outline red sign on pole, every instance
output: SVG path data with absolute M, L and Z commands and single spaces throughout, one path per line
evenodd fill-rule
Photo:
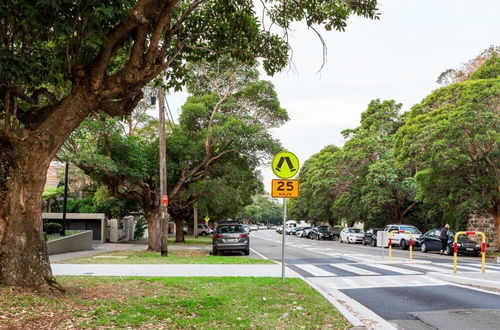
M 168 196 L 166 195 L 162 195 L 162 206 L 166 206 L 164 207 L 168 206 Z

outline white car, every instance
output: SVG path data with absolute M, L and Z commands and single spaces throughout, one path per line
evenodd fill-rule
M 406 232 L 411 232 L 412 234 L 413 243 L 414 247 L 419 246 L 420 241 L 419 239 L 422 234 L 415 226 L 402 224 L 390 224 L 385 227 L 384 230 L 386 233 L 394 232 L 392 236 L 392 246 L 398 246 L 403 250 L 409 247 L 410 238 L 410 234 Z M 406 233 L 396 233 L 393 231 L 403 231 Z
M 252 231 L 256 231 L 258 230 L 258 226 L 255 224 L 251 224 L 250 227 L 250 232 Z
M 364 236 L 364 231 L 358 228 L 349 227 L 344 229 L 343 229 L 340 234 L 340 243 L 342 243 L 346 242 L 350 244 L 351 243 L 362 243 Z
M 296 236 L 304 238 L 307 238 L 309 233 L 313 228 L 314 227 L 304 227 L 300 232 L 298 231 L 296 232 Z
M 258 228 L 258 230 L 267 230 L 268 229 L 267 226 L 263 225 L 259 225 Z

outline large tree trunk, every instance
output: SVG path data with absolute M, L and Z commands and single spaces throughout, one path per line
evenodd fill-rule
M 1 167 L 0 194 L 2 202 L 0 207 L 0 285 L 6 285 L 30 287 L 41 287 L 54 282 L 47 254 L 46 244 L 43 236 L 42 225 L 42 194 L 50 161 L 44 153 L 38 153 L 34 150 L 20 157 L 15 155 L 15 150 L 6 142 L 0 144 L 0 157 Z
M 175 241 L 178 242 L 185 242 L 184 231 L 183 232 L 184 220 L 181 218 L 175 218 L 176 230 L 176 236 Z
M 148 227 L 148 250 L 153 251 L 160 251 L 160 236 L 159 232 L 160 226 L 160 216 L 158 212 L 151 210 L 146 210 L 145 213 L 145 217 L 147 221 Z
M 55 284 L 51 270 L 42 229 L 42 194 L 46 180 L 46 174 L 51 161 L 68 136 L 85 118 L 94 104 L 88 95 L 74 92 L 59 104 L 41 115 L 47 117 L 36 126 L 26 130 L 27 134 L 24 138 L 13 138 L 8 133 L 0 136 L 0 285 L 7 285 L 27 287 L 41 287 Z

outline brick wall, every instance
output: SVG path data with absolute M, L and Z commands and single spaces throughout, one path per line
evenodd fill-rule
M 495 219 L 491 216 L 485 217 L 474 214 L 469 216 L 467 227 L 467 231 L 480 231 L 485 233 L 486 237 L 487 247 L 498 247 L 498 242 L 496 242 L 497 234 L 496 236 Z

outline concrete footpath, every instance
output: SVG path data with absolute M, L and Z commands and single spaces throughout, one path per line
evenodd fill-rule
M 135 276 L 178 277 L 209 276 L 246 277 L 281 277 L 282 273 L 281 265 L 277 264 L 246 264 L 242 265 L 238 264 L 52 264 L 52 270 L 54 275 L 79 275 L 102 276 Z M 286 268 L 285 277 L 300 277 L 296 273 Z

